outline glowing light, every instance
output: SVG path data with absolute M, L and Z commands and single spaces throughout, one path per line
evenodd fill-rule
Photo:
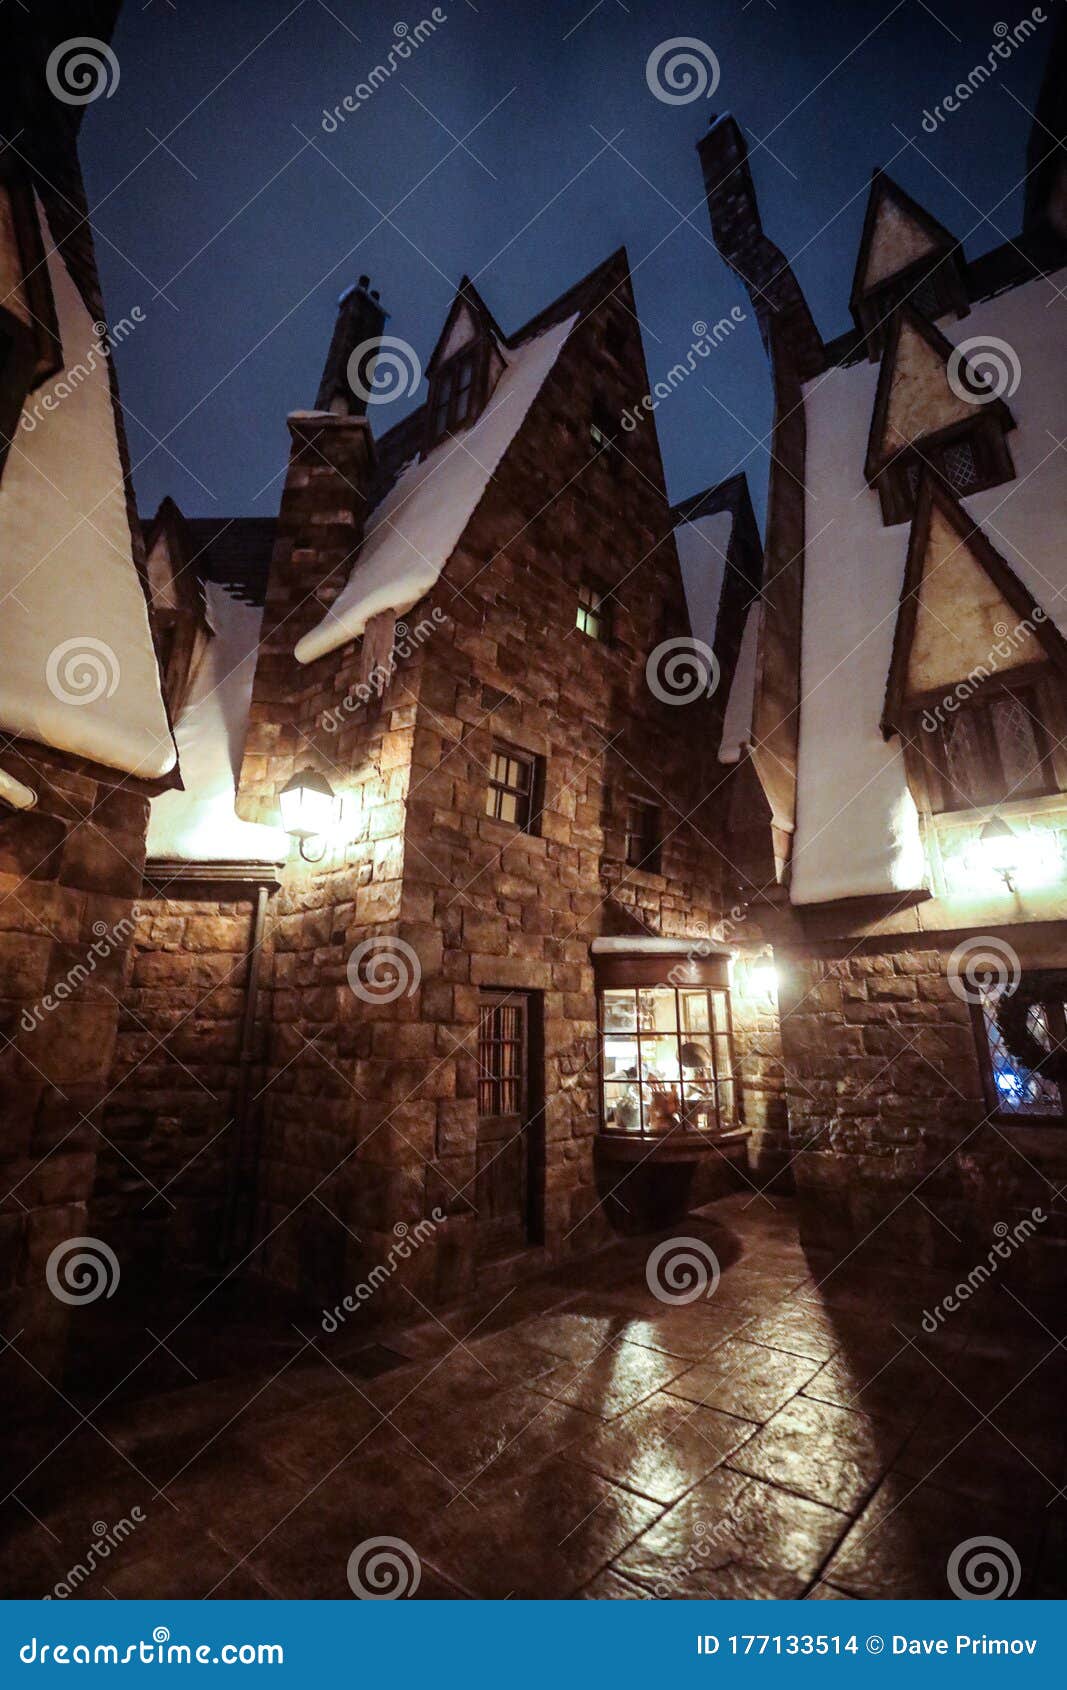
M 340 803 L 326 778 L 314 769 L 308 768 L 294 775 L 278 795 L 284 830 L 300 842 L 301 855 L 308 861 L 319 861 L 325 853 L 329 836 L 335 830 L 340 814 Z M 316 855 L 311 855 L 306 848 L 310 840 L 320 840 L 322 848 Z
M 776 999 L 779 986 L 779 977 L 776 968 L 771 963 L 757 963 L 749 969 L 745 986 L 746 995 L 752 998 L 760 998 L 772 1002 Z
M 1031 829 L 1023 833 L 1014 832 L 1000 817 L 993 817 L 983 827 L 977 839 L 945 858 L 946 877 L 953 892 L 964 894 L 1013 894 L 1040 889 L 1051 885 L 1063 877 L 1063 863 L 1056 835 L 1048 829 Z

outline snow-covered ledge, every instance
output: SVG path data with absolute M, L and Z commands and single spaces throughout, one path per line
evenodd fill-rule
M 734 947 L 706 936 L 674 938 L 639 936 L 599 937 L 592 940 L 590 949 L 592 955 L 617 956 L 719 956 L 732 957 L 735 953 Z

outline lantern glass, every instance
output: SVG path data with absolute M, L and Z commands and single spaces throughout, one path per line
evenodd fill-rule
M 337 801 L 329 784 L 318 772 L 310 769 L 296 774 L 282 790 L 279 796 L 283 827 L 288 834 L 302 841 L 326 835 L 334 824 L 337 814 Z

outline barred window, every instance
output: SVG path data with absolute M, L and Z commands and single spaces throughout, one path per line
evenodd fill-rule
M 482 1001 L 479 1014 L 478 1063 L 478 1113 L 485 1118 L 520 1113 L 523 1107 L 524 1041 L 524 999 L 511 1002 L 504 999 Z

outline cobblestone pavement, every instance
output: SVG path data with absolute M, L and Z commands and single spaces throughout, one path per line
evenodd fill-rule
M 310 1317 L 290 1323 L 272 1293 L 244 1290 L 238 1303 L 213 1294 L 181 1325 L 153 1324 L 147 1360 L 89 1345 L 88 1369 L 51 1419 L 8 1441 L 0 1578 L 5 1596 L 154 1597 L 350 1597 L 349 1558 L 372 1538 L 401 1539 L 391 1571 L 364 1548 L 351 1563 L 353 1578 L 392 1578 L 421 1598 L 508 1597 L 942 1597 L 954 1594 L 948 1565 L 959 1545 L 993 1537 L 1002 1583 L 1020 1596 L 1066 1596 L 1063 1303 L 996 1280 L 930 1334 L 921 1323 L 957 1277 L 802 1249 L 790 1200 L 730 1197 L 675 1229 L 710 1243 L 723 1266 L 714 1294 L 671 1304 L 650 1291 L 645 1268 L 654 1240 L 629 1241 L 588 1261 L 462 1308 L 375 1333 L 327 1332 Z M 969 1549 L 955 1558 L 955 1582 L 969 1577 Z

